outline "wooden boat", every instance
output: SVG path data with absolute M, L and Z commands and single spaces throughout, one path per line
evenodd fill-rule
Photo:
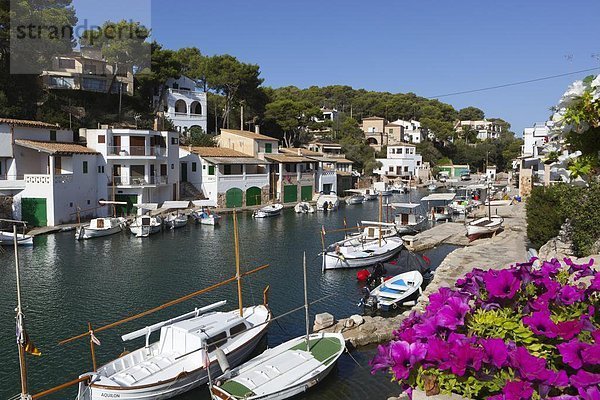
M 304 283 L 305 291 L 306 335 L 292 339 L 271 349 L 267 350 L 253 359 L 230 371 L 226 371 L 222 377 L 218 378 L 216 386 L 211 384 L 210 389 L 213 400 L 250 400 L 285 399 L 304 392 L 318 383 L 331 371 L 338 359 L 345 349 L 345 339 L 341 333 L 317 333 L 309 334 L 309 319 L 306 272 L 306 261 L 304 255 Z
M 369 188 L 364 190 L 362 194 L 363 194 L 365 201 L 372 201 L 377 200 L 379 195 L 374 189 Z
M 396 308 L 404 304 L 408 301 L 416 301 L 414 297 L 417 292 L 421 293 L 421 286 L 423 282 L 423 277 L 419 271 L 414 270 L 397 275 L 384 282 L 371 291 L 369 300 L 364 304 L 387 311 L 392 308 Z
M 95 218 L 90 221 L 89 225 L 79 227 L 76 231 L 76 240 L 82 240 L 111 235 L 121 232 L 126 225 L 126 220 L 122 217 L 115 218 L 109 217 L 104 218 Z
M 0 245 L 5 246 L 10 246 L 14 245 L 14 241 L 15 235 L 13 232 L 4 231 L 0 231 Z M 17 240 L 17 244 L 23 246 L 33 246 L 33 236 L 22 233 L 17 233 L 16 236 Z
M 314 213 L 315 211 L 314 207 L 307 202 L 299 202 L 294 208 L 295 212 L 298 213 Z
M 254 211 L 253 216 L 256 218 L 265 218 L 280 215 L 283 208 L 283 204 L 274 204 L 266 206 Z
M 450 220 L 452 216 L 452 212 L 448 206 L 435 206 L 437 207 L 433 207 L 432 216 L 435 221 L 439 221 Z
M 338 209 L 339 205 L 339 198 L 335 192 L 331 192 L 328 194 L 321 193 L 317 199 L 316 208 L 317 211 L 334 211 Z
M 397 231 L 402 234 L 419 232 L 426 226 L 427 220 L 426 216 L 417 211 L 423 207 L 418 203 L 408 203 L 391 203 L 389 206 L 396 210 L 400 210 L 394 215 L 394 220 Z
M 323 259 L 322 270 L 356 268 L 367 267 L 390 259 L 400 252 L 403 246 L 402 240 L 397 237 L 388 237 L 358 245 L 344 246 L 335 245 L 326 249 L 322 254 Z
M 129 227 L 131 233 L 138 237 L 147 237 L 152 234 L 160 232 L 162 225 L 162 219 L 158 216 L 141 215 L 143 216 L 137 216 L 134 221 Z
M 354 194 L 349 197 L 345 199 L 346 204 L 351 205 L 361 204 L 365 201 L 365 197 L 361 194 Z
M 343 246 L 355 246 L 372 241 L 379 240 L 379 238 L 386 238 L 398 236 L 398 231 L 394 223 L 382 223 L 375 221 L 361 221 L 357 232 L 348 234 L 345 239 L 337 242 L 328 247 L 335 248 L 336 245 Z M 363 231 L 360 231 L 361 227 Z
M 211 211 L 207 208 L 201 210 L 200 212 L 194 210 L 191 214 L 192 218 L 198 223 L 205 225 L 210 225 L 214 226 L 218 224 L 221 218 L 221 216 Z
M 472 221 L 467 224 L 467 236 L 471 237 L 475 237 L 487 234 L 490 234 L 495 232 L 502 228 L 503 222 L 503 218 L 499 216 L 493 216 L 489 217 L 485 217 Z
M 187 225 L 188 219 L 187 215 L 179 213 L 178 214 L 172 213 L 171 213 L 164 218 L 165 227 L 172 230 L 175 229 L 183 227 Z

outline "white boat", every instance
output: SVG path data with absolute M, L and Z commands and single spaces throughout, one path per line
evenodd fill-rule
M 397 183 L 393 185 L 391 189 L 392 192 L 395 193 L 405 194 L 409 192 L 409 189 L 406 184 L 402 183 Z
M 382 283 L 370 292 L 370 297 L 366 304 L 387 311 L 391 308 L 396 308 L 410 301 L 415 301 L 414 294 L 421 291 L 421 286 L 423 282 L 423 277 L 420 272 L 415 270 L 407 272 L 397 275 Z
M 325 193 L 320 194 L 317 200 L 316 205 L 316 211 L 334 211 L 338 209 L 339 205 L 339 198 L 335 192 L 331 192 L 328 194 L 323 194 Z
M 502 228 L 503 222 L 503 218 L 499 216 L 492 216 L 490 217 L 485 217 L 477 219 L 472 221 L 467 224 L 467 236 L 471 237 L 475 237 L 486 234 L 490 234 L 495 232 Z
M 162 225 L 162 219 L 158 216 L 141 215 L 143 216 L 137 216 L 134 221 L 129 227 L 131 233 L 138 237 L 147 237 L 152 234 L 160 232 Z
M 460 214 L 464 214 L 472 209 L 473 206 L 470 200 L 466 198 L 456 198 L 453 202 L 449 204 L 449 208 L 454 212 L 452 213 Z
M 314 213 L 315 211 L 314 207 L 307 202 L 299 202 L 294 208 L 295 212 L 298 213 Z
M 368 188 L 369 189 L 364 189 L 363 193 L 362 193 L 365 199 L 365 201 L 373 201 L 378 199 L 379 195 L 374 189 Z
M 397 231 L 402 234 L 409 233 L 415 233 L 420 231 L 427 225 L 427 219 L 423 212 L 418 212 L 423 207 L 418 203 L 412 203 L 391 203 L 389 206 L 396 210 L 400 210 L 394 215 L 394 220 Z
M 14 246 L 14 233 L 6 231 L 0 231 L 0 245 L 7 246 Z M 16 236 L 18 245 L 29 246 L 33 246 L 33 236 L 22 233 L 17 233 Z
M 283 208 L 283 204 L 274 204 L 266 206 L 254 211 L 253 216 L 256 218 L 264 218 L 276 216 L 280 214 Z
M 337 242 L 328 247 L 335 248 L 336 245 L 343 246 L 355 246 L 372 241 L 379 240 L 381 234 L 381 238 L 386 238 L 398 236 L 398 231 L 393 223 L 381 223 L 374 221 L 361 221 L 360 223 L 364 230 L 358 232 L 349 234 L 345 239 Z
M 322 253 L 323 261 L 322 270 L 337 269 L 342 269 L 366 267 L 381 262 L 389 260 L 402 250 L 403 242 L 399 237 L 390 237 L 384 238 L 362 244 L 345 246 L 335 245 L 327 249 Z
M 432 215 L 434 220 L 437 221 L 441 221 L 450 220 L 452 217 L 452 212 L 449 207 L 450 206 L 436 206 L 434 207 L 433 208 Z
M 221 216 L 207 209 L 203 209 L 203 210 L 199 212 L 194 210 L 191 214 L 192 218 L 198 223 L 205 225 L 210 225 L 214 226 L 218 224 L 221 218 Z
M 428 191 L 435 191 L 437 189 L 437 185 L 434 183 L 430 183 L 427 187 Z
M 353 194 L 353 195 L 345 199 L 346 204 L 351 205 L 361 204 L 365 201 L 365 197 L 361 194 Z
M 165 226 L 167 229 L 171 229 L 171 230 L 183 227 L 187 225 L 188 219 L 187 215 L 179 213 L 178 214 L 172 213 L 167 215 L 164 219 Z
M 146 338 L 145 345 L 100 367 L 94 372 L 87 373 L 81 376 L 90 376 L 90 383 L 80 383 L 78 398 L 82 400 L 104 400 L 108 398 L 157 400 L 171 398 L 208 382 L 208 365 L 212 376 L 216 376 L 221 373 L 217 358 L 217 346 L 225 355 L 230 365 L 237 366 L 249 356 L 266 333 L 271 316 L 270 311 L 263 305 L 244 308 L 242 317 L 238 309 L 227 312 L 215 312 L 211 310 L 226 303 L 222 301 L 166 321 L 158 323 L 123 336 L 124 341 L 142 337 Z M 149 342 L 151 333 L 160 329 L 160 339 L 153 343 Z
M 126 219 L 122 217 L 115 218 L 109 217 L 104 218 L 95 218 L 90 221 L 89 225 L 79 227 L 76 231 L 76 240 L 83 240 L 115 234 L 121 232 L 126 225 Z

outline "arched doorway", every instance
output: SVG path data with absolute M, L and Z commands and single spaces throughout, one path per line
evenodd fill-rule
M 226 207 L 229 208 L 237 208 L 242 207 L 242 203 L 243 193 L 241 189 L 237 188 L 230 188 L 226 193 Z
M 378 143 L 376 138 L 370 137 L 371 138 L 367 138 L 367 143 L 370 145 L 377 145 Z
M 181 100 L 177 100 L 175 104 L 175 111 L 176 113 L 180 113 L 187 114 L 187 105 L 184 100 L 183 100 L 179 99 Z
M 260 188 L 256 187 L 251 187 L 247 189 L 246 194 L 246 205 L 249 206 L 260 205 L 261 203 L 261 195 L 262 193 Z
M 201 105 L 198 101 L 194 101 L 190 106 L 190 114 L 201 115 L 202 113 L 202 107 Z

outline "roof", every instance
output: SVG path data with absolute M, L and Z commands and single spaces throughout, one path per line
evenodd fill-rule
M 198 155 L 202 157 L 248 157 L 248 155 L 232 149 L 219 147 L 191 147 L 191 150 L 189 147 L 188 149 L 190 152 Z
M 388 145 L 388 148 L 397 147 L 416 147 L 416 145 L 411 143 L 405 142 L 400 142 L 400 143 L 392 145 Z
M 280 153 L 283 153 L 293 155 L 299 155 L 298 151 L 300 150 L 300 155 L 305 156 L 313 156 L 322 157 L 327 156 L 326 154 L 302 148 L 290 147 L 292 148 L 281 148 L 279 149 Z
M 456 195 L 455 193 L 434 193 L 422 198 L 421 197 L 421 201 L 449 201 L 453 200 Z
M 402 125 L 397 124 L 393 123 L 389 123 L 384 126 L 386 127 L 402 127 Z
M 384 120 L 384 118 L 375 116 L 371 116 L 373 117 L 368 117 L 361 119 L 364 120 Z
M 221 129 L 221 132 L 223 132 L 248 138 L 252 139 L 267 140 L 278 141 L 278 139 L 276 138 L 264 135 L 249 131 L 238 130 L 228 129 Z
M 306 157 L 295 155 L 295 156 L 287 154 L 265 154 L 265 159 L 273 161 L 280 163 L 294 163 L 311 162 L 316 161 Z
M 336 163 L 346 163 L 353 164 L 354 162 L 345 158 L 336 158 L 338 157 L 332 159 L 335 160 Z
M 401 208 L 412 209 L 422 206 L 418 203 L 392 203 L 388 205 L 394 208 Z
M 336 174 L 340 176 L 351 176 L 352 174 L 352 172 L 340 171 L 336 171 Z
M 243 157 L 201 157 L 206 161 L 212 164 L 218 165 L 221 164 L 231 164 L 229 165 L 238 164 L 247 164 L 260 165 L 269 164 L 266 161 L 255 158 L 248 156 Z
M 25 127 L 42 128 L 56 129 L 60 129 L 60 126 L 57 124 L 52 124 L 44 122 L 38 121 L 28 120 L 24 120 L 8 118 L 0 118 L 0 124 L 7 124 Z
M 309 142 L 309 144 L 324 145 L 342 146 L 340 144 L 328 139 L 323 138 L 323 139 L 316 140 Z
M 14 142 L 20 146 L 47 153 L 60 155 L 63 154 L 98 154 L 98 152 L 92 149 L 76 143 L 52 142 L 18 139 Z

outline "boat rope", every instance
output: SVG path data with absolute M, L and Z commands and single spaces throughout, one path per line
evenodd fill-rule
M 345 349 L 345 351 L 350 357 L 358 367 L 364 370 L 364 368 L 355 358 L 350 352 L 347 346 Z

